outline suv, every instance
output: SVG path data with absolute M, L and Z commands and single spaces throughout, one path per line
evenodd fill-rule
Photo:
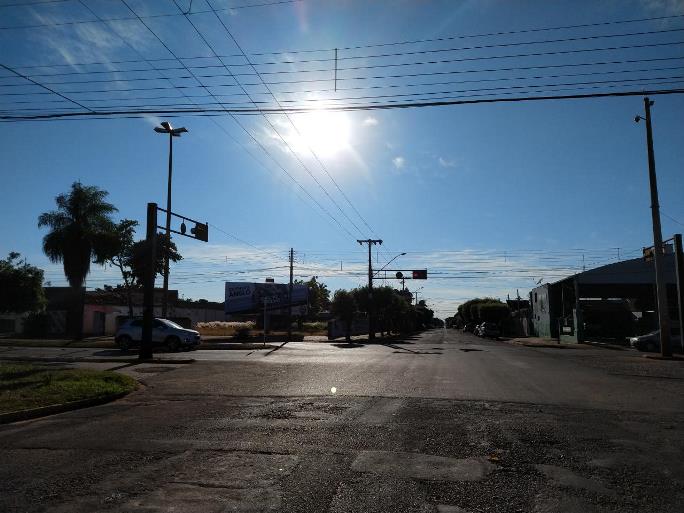
M 179 325 L 167 319 L 155 318 L 153 322 L 153 327 L 152 338 L 155 345 L 164 345 L 171 351 L 176 351 L 182 348 L 187 349 L 195 348 L 200 342 L 200 335 L 198 331 L 186 329 Z M 126 351 L 134 345 L 139 345 L 142 339 L 143 319 L 127 319 L 120 327 L 117 331 L 115 338 L 116 343 L 122 351 Z
M 495 323 L 485 322 L 480 325 L 479 334 L 481 337 L 492 338 L 498 338 L 500 334 L 498 327 Z

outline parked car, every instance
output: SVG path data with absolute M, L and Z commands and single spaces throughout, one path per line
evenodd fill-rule
M 496 338 L 500 336 L 500 331 L 498 327 L 495 323 L 485 322 L 481 324 L 479 332 L 481 337 Z
M 660 352 L 660 330 L 656 330 L 652 332 L 644 335 L 629 338 L 630 346 L 640 351 L 651 352 Z M 673 328 L 670 340 L 670 345 L 673 352 L 682 352 L 681 337 L 677 328 Z
M 176 351 L 180 349 L 192 349 L 199 345 L 201 338 L 199 332 L 185 328 L 167 319 L 155 318 L 153 322 L 152 338 L 155 345 L 164 345 L 171 351 Z M 139 346 L 142 339 L 142 335 L 143 323 L 142 319 L 129 319 L 123 323 L 117 331 L 115 336 L 115 340 L 119 348 L 123 351 L 135 346 Z

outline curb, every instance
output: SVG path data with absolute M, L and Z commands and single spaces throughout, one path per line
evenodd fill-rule
M 153 359 L 141 360 L 137 358 L 130 359 L 108 358 L 76 358 L 52 357 L 4 356 L 0 355 L 0 361 L 15 361 L 57 363 L 111 363 L 134 364 L 150 363 L 167 364 L 187 364 L 194 363 L 196 359 Z
M 96 398 L 51 405 L 43 407 L 0 414 L 0 424 L 4 424 L 27 420 L 65 412 L 104 404 L 126 396 L 130 392 L 122 392 Z

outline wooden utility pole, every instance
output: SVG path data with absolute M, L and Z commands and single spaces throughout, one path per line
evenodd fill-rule
M 660 337 L 661 357 L 671 357 L 670 336 L 670 324 L 666 285 L 663 264 L 663 247 L 656 173 L 650 108 L 655 103 L 645 96 L 644 100 L 647 144 L 652 221 L 654 245 L 654 263 L 656 279 L 656 291 Z M 638 122 L 643 118 L 636 116 L 634 121 Z
M 368 305 L 367 310 L 368 316 L 369 340 L 375 340 L 375 328 L 373 308 L 373 296 L 372 292 L 373 288 L 372 252 L 372 246 L 377 244 L 382 245 L 383 240 L 377 239 L 368 239 L 364 240 L 356 240 L 360 245 L 367 244 L 368 246 Z

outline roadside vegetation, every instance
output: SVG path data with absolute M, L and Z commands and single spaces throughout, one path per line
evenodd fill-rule
M 137 389 L 137 381 L 127 376 L 108 371 L 98 371 L 82 369 L 68 369 L 22 363 L 2 363 L 0 367 L 0 413 L 6 413 L 89 399 L 103 398 L 114 394 L 127 393 Z
M 198 322 L 196 325 L 196 330 L 203 336 L 240 336 L 247 337 L 251 330 L 255 329 L 256 323 L 251 321 L 241 322 L 210 321 L 212 322 Z

